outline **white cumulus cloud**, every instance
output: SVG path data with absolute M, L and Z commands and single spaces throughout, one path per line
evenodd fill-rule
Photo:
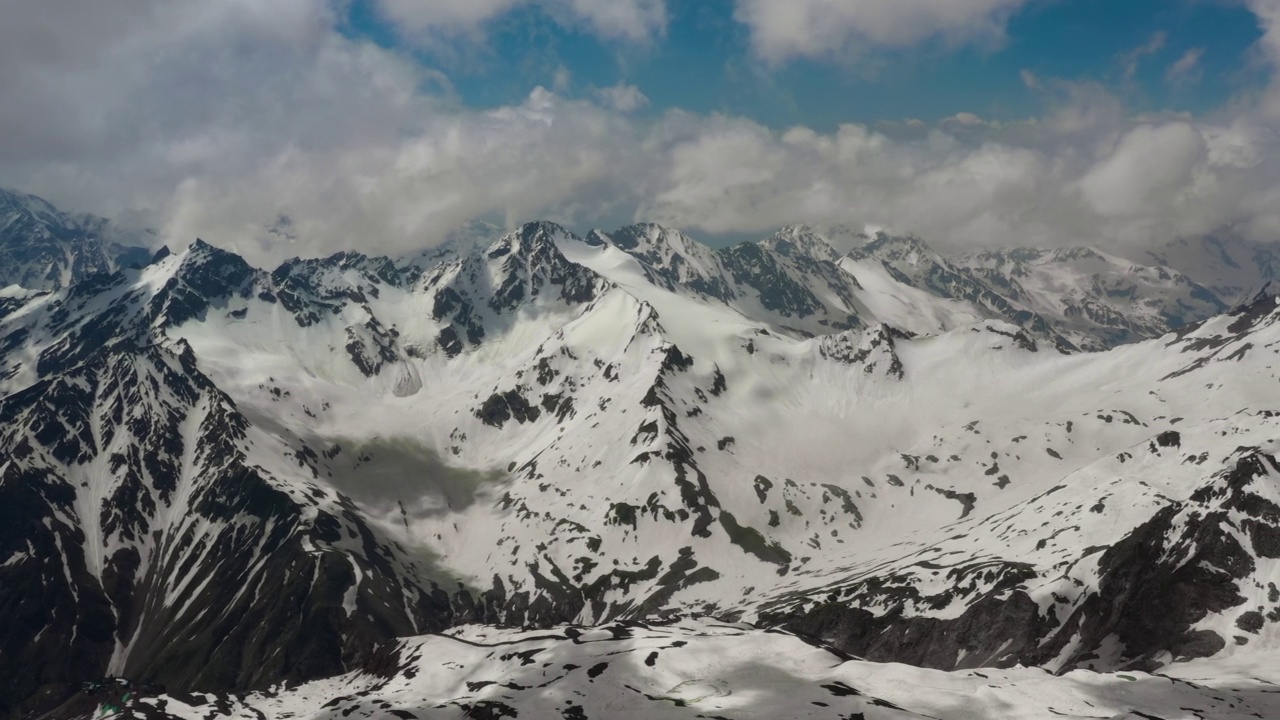
M 150 210 L 166 241 L 182 245 L 197 236 L 241 250 L 259 261 L 352 248 L 372 252 L 403 252 L 430 245 L 470 219 L 493 216 L 511 223 L 546 217 L 580 228 L 649 219 L 703 234 L 763 234 L 793 222 L 864 224 L 919 234 L 941 246 L 1141 242 L 1228 228 L 1262 241 L 1280 238 L 1280 117 L 1272 108 L 1274 90 L 1205 118 L 1159 114 L 1132 116 L 1117 97 L 1096 86 L 1039 80 L 1040 96 L 1057 104 L 1041 117 L 999 124 L 967 112 L 938 123 L 844 124 L 825 132 L 801 126 L 778 131 L 742 117 L 679 111 L 636 114 L 646 101 L 639 88 L 620 84 L 577 99 L 541 86 L 511 105 L 479 111 L 424 89 L 446 83 L 410 58 L 342 35 L 328 0 L 212 0 L 197 4 L 131 0 L 128 20 L 73 0 L 23 0 L 0 29 L 0 184 L 36 192 L 67 208 L 115 214 L 131 207 Z M 288 216 L 292 242 L 266 230 Z

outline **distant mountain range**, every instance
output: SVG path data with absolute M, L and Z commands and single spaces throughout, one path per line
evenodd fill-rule
M 0 711 L 20 717 L 99 717 L 104 709 L 146 717 L 628 717 L 944 717 L 946 704 L 976 692 L 1014 717 L 1197 710 L 1202 718 L 1280 712 L 1271 695 L 1203 680 L 1179 686 L 1150 674 L 1189 660 L 1222 668 L 1271 663 L 1280 637 L 1280 370 L 1280 304 L 1260 287 L 1274 278 L 1269 248 L 1212 240 L 1176 245 L 1149 266 L 1089 248 L 940 255 L 918 239 L 793 227 L 765 240 L 716 250 L 655 224 L 577 235 L 548 222 L 398 260 L 349 252 L 262 268 L 201 240 L 175 252 L 128 249 L 29 195 L 0 198 L 0 251 L 11 287 L 0 293 Z M 1074 669 L 1123 674 L 1072 680 Z M 1196 276 L 1197 253 L 1219 259 Z

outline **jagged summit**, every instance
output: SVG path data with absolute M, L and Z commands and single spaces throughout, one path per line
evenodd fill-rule
M 90 215 L 65 213 L 38 197 L 0 188 L 0 287 L 13 284 L 36 290 L 50 290 L 63 287 L 98 273 L 145 264 L 151 255 L 147 249 L 129 244 L 142 238 L 116 232 L 107 220 Z
M 1231 234 L 1179 238 L 1151 247 L 1141 247 L 1127 253 L 1140 263 L 1167 267 L 1194 278 L 1228 305 L 1234 305 L 1245 301 L 1267 283 L 1280 280 L 1280 254 L 1272 243 L 1250 242 Z
M 1266 302 L 1269 299 L 1274 299 L 1280 295 L 1280 288 L 1273 288 L 1273 283 L 1268 281 L 1259 289 L 1258 293 L 1245 305 L 1253 305 Z
M 789 226 L 761 242 L 761 246 L 785 256 L 801 255 L 820 261 L 835 263 L 840 260 L 841 254 L 829 238 L 806 226 Z
M 918 237 L 909 235 L 901 236 L 878 232 L 867 241 L 863 246 L 850 251 L 847 256 L 855 260 L 873 257 L 885 262 L 898 263 L 914 266 L 921 263 L 942 262 L 942 257 Z

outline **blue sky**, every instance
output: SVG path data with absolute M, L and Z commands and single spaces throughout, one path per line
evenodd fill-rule
M 667 5 L 666 31 L 643 42 L 621 41 L 561 22 L 536 5 L 519 7 L 487 21 L 482 41 L 469 39 L 420 48 L 369 0 L 356 0 L 350 9 L 345 32 L 409 54 L 449 76 L 460 102 L 475 108 L 517 104 L 534 86 L 559 87 L 567 96 L 622 83 L 635 85 L 650 99 L 649 114 L 674 108 L 747 117 L 774 128 L 802 124 L 825 132 L 844 122 L 868 123 L 913 118 L 929 122 L 964 112 L 1000 121 L 1036 115 L 1051 98 L 1024 82 L 1024 70 L 1044 81 L 1098 82 L 1126 100 L 1134 111 L 1167 110 L 1206 113 L 1267 80 L 1253 47 L 1262 35 L 1256 15 L 1241 4 L 1208 0 L 1060 0 L 1023 5 L 1010 17 L 1002 40 L 974 45 L 932 41 L 908 48 L 849 53 L 846 57 L 792 58 L 776 63 L 753 54 L 748 29 L 734 18 L 733 0 L 678 0 Z M 1170 69 L 1191 52 L 1196 65 L 1177 79 L 1169 75 Z

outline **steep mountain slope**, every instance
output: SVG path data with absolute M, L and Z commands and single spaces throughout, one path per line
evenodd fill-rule
M 869 275 L 881 293 L 897 294 L 892 288 L 896 285 L 904 286 L 947 301 L 956 308 L 948 314 L 975 315 L 980 318 L 1000 319 L 1024 327 L 1033 335 L 1064 351 L 1078 348 L 1045 318 L 1013 301 L 988 285 L 967 268 L 954 264 L 934 251 L 918 238 L 890 236 L 880 233 L 849 253 L 841 262 L 841 267 L 858 279 Z M 912 311 L 897 313 L 906 322 L 914 323 Z M 945 325 L 931 332 L 954 329 L 955 325 Z
M 120 233 L 107 220 L 89 215 L 64 213 L 38 197 L 0 188 L 0 288 L 14 284 L 33 290 L 49 290 L 64 287 L 94 274 L 146 263 L 150 256 L 149 251 L 134 244 L 140 238 L 135 234 Z
M 1195 238 L 1180 238 L 1158 245 L 1153 249 L 1142 249 L 1132 253 L 1134 260 L 1145 263 L 1153 263 L 1170 268 L 1194 278 L 1220 298 L 1232 305 L 1245 301 L 1265 287 L 1280 282 L 1280 253 L 1270 244 L 1250 242 L 1236 236 L 1227 234 L 1219 236 L 1207 236 Z
M 166 336 L 166 328 L 207 316 L 231 297 L 270 292 L 275 283 L 234 257 L 201 244 L 144 270 L 106 275 L 36 299 L 5 318 L 0 369 L 0 493 L 4 510 L 0 595 L 8 617 L 0 641 L 6 649 L 3 701 L 8 707 L 38 687 L 57 687 L 109 672 L 187 686 L 231 688 L 339 672 L 362 656 L 376 639 L 452 624 L 449 598 L 427 580 L 429 558 L 408 554 L 370 528 L 347 499 L 315 483 L 310 450 L 264 433 L 201 371 L 189 344 Z M 301 302 L 293 309 L 300 320 L 323 312 L 317 302 Z
M 959 521 L 911 534 L 895 514 L 898 540 L 843 570 L 849 579 L 799 592 L 765 615 L 863 656 L 947 668 L 1019 662 L 1055 668 L 1153 668 L 1171 660 L 1209 655 L 1273 637 L 1263 626 L 1280 619 L 1280 594 L 1273 590 L 1277 504 L 1274 412 L 1257 390 L 1277 382 L 1269 360 L 1276 344 L 1276 300 L 1264 296 L 1247 308 L 1176 337 L 1099 355 L 1059 359 L 1001 372 L 1003 414 L 979 406 L 982 387 L 967 399 L 973 421 L 962 425 L 930 424 L 924 443 L 901 442 L 901 459 L 865 476 L 869 484 L 945 492 L 965 503 Z M 901 349 L 908 378 L 913 376 L 913 358 Z
M 1084 246 L 1049 251 L 1037 250 L 991 251 L 970 255 L 958 260 L 988 285 L 997 289 L 1012 300 L 1046 318 L 1076 346 L 1086 349 L 1103 349 L 1150 338 L 1226 311 L 1229 307 L 1218 295 L 1180 273 L 1164 267 L 1144 267 Z
M 578 237 L 550 223 L 533 223 L 492 242 L 409 263 L 348 253 L 261 270 L 205 243 L 44 295 L 9 291 L 0 320 L 0 606 L 22 621 L 0 629 L 5 707 L 57 707 L 78 682 L 109 673 L 183 692 L 236 691 L 378 667 L 384 642 L 469 622 L 540 627 L 697 615 L 791 629 L 865 658 L 951 670 L 1033 663 L 1051 670 L 1152 671 L 1178 659 L 1264 656 L 1278 638 L 1280 529 L 1273 357 L 1280 345 L 1280 311 L 1271 295 L 1173 335 L 1100 353 L 1060 354 L 1032 330 L 988 317 L 999 305 L 978 274 L 888 238 L 858 260 L 889 278 L 877 284 L 840 275 L 837 250 L 799 232 L 716 252 L 652 225 Z M 944 332 L 915 335 L 875 312 L 905 288 L 947 295 Z M 407 683 L 403 692 L 448 703 L 460 689 Z
M 761 243 L 743 243 L 715 251 L 679 232 L 649 224 L 630 226 L 610 234 L 594 231 L 585 238 L 586 245 L 601 248 L 600 262 L 619 267 L 623 260 L 609 258 L 610 250 L 622 251 L 638 264 L 639 275 L 629 287 L 631 292 L 645 296 L 651 287 L 703 300 L 718 301 L 748 317 L 763 322 L 776 331 L 806 337 L 862 327 L 865 309 L 856 302 L 857 281 L 837 267 L 838 256 L 822 241 L 800 246 L 778 237 Z M 590 263 L 583 255 L 579 259 Z
M 1163 266 L 1144 266 L 1086 247 L 1053 250 L 1019 249 L 980 252 L 945 258 L 916 237 L 871 236 L 841 260 L 841 266 L 867 289 L 861 301 L 885 320 L 919 333 L 935 333 L 953 329 L 979 318 L 999 319 L 1022 326 L 1034 337 L 1065 351 L 1096 351 L 1151 338 L 1224 312 L 1236 299 L 1230 288 L 1214 291 L 1183 274 Z

